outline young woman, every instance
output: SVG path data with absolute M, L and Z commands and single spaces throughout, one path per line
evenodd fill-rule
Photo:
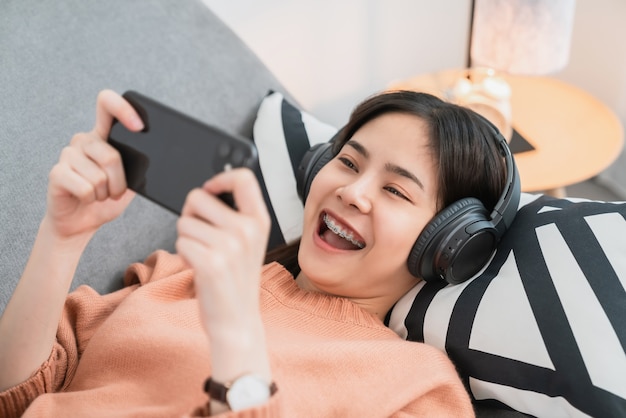
M 100 226 L 120 215 L 134 195 L 127 189 L 119 155 L 106 141 L 113 117 L 132 130 L 141 130 L 142 122 L 128 102 L 109 90 L 98 96 L 96 125 L 91 132 L 76 134 L 50 173 L 47 210 L 22 277 L 0 323 L 0 416 L 178 416 L 182 415 L 267 416 L 381 416 L 473 416 L 470 400 L 452 364 L 442 352 L 422 344 L 404 341 L 383 325 L 383 318 L 399 298 L 421 280 L 407 269 L 407 255 L 424 227 L 444 206 L 469 195 L 480 199 L 488 209 L 494 206 L 504 187 L 506 170 L 491 130 L 475 113 L 421 93 L 397 92 L 377 95 L 359 104 L 334 148 L 334 158 L 316 174 L 306 199 L 302 240 L 269 257 L 281 261 L 263 265 L 271 221 L 253 173 L 245 168 L 222 173 L 189 194 L 178 224 L 177 256 L 159 251 L 127 270 L 124 289 L 102 296 L 85 286 L 67 295 L 77 263 L 87 243 Z M 214 196 L 232 191 L 238 210 L 234 211 Z

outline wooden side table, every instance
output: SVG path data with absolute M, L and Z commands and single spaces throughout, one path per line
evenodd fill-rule
M 510 84 L 512 90 L 511 103 L 513 128 L 523 136 L 535 149 L 513 154 L 520 173 L 522 191 L 529 192 L 542 192 L 560 197 L 565 196 L 565 187 L 589 179 L 608 167 L 620 155 L 624 140 L 623 127 L 618 117 L 605 105 L 581 89 L 550 77 L 520 76 L 504 75 L 505 80 Z M 435 73 L 422 75 L 390 85 L 391 89 L 403 89 L 428 92 L 445 99 L 447 92 L 458 78 L 465 76 L 466 70 L 447 70 Z

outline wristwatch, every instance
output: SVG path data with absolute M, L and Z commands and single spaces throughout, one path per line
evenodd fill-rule
M 259 376 L 252 374 L 248 374 L 240 377 L 231 382 L 224 384 L 217 382 L 211 378 L 208 378 L 205 384 L 205 390 L 209 395 L 211 399 L 226 404 L 232 412 L 260 405 L 268 401 L 271 396 L 276 392 L 277 388 L 275 383 L 268 384 L 264 379 Z

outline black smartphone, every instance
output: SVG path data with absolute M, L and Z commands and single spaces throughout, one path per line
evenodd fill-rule
M 144 122 L 145 128 L 139 132 L 131 132 L 117 121 L 113 122 L 108 141 L 121 154 L 128 187 L 152 201 L 179 215 L 187 195 L 192 188 L 200 187 L 207 180 L 221 171 L 239 167 L 248 167 L 254 170 L 258 165 L 258 156 L 256 148 L 252 141 L 199 121 L 135 91 L 127 91 L 122 95 L 136 110 Z M 230 194 L 224 194 L 219 197 L 234 208 L 234 203 Z

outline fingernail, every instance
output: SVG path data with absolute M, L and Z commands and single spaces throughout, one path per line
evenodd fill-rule
M 142 120 L 138 117 L 136 116 L 132 116 L 129 122 L 131 123 L 132 128 L 138 131 L 139 131 L 144 129 L 144 124 Z

